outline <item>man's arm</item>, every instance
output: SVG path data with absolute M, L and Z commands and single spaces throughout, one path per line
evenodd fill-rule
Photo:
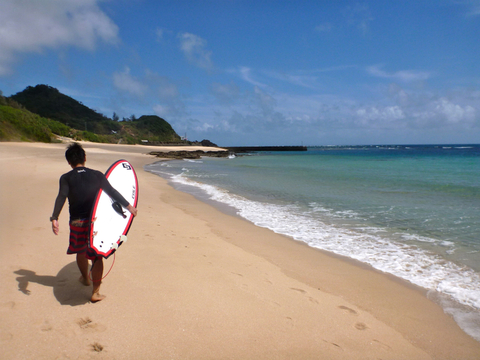
M 59 231 L 59 227 L 58 218 L 63 207 L 66 199 L 68 195 L 69 187 L 67 182 L 64 176 L 60 177 L 59 192 L 55 201 L 54 209 L 50 220 L 52 223 L 52 230 L 55 235 L 58 235 Z
M 55 235 L 58 235 L 59 231 L 59 224 L 58 220 L 52 220 L 52 230 Z
M 134 218 L 136 216 L 138 211 L 137 208 L 136 208 L 129 204 L 126 209 L 132 214 L 133 214 Z
M 119 203 L 135 216 L 137 215 L 137 209 L 130 204 L 116 189 L 112 187 L 108 180 L 101 172 L 102 178 L 102 184 L 101 186 L 104 191 L 113 199 Z

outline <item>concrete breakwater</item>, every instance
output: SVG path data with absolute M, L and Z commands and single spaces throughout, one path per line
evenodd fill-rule
M 223 147 L 231 152 L 236 153 L 261 152 L 267 152 L 290 151 L 307 151 L 307 147 L 305 146 L 247 146 L 245 147 Z

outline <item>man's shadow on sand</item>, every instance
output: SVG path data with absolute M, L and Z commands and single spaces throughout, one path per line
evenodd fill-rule
M 28 288 L 29 283 L 37 283 L 41 285 L 52 287 L 54 295 L 58 302 L 63 305 L 77 306 L 88 303 L 90 299 L 92 290 L 91 286 L 85 286 L 78 281 L 80 275 L 76 262 L 72 262 L 61 269 L 56 276 L 44 275 L 37 275 L 34 271 L 22 269 L 13 272 L 20 276 L 16 278 L 19 290 L 29 296 L 31 292 Z

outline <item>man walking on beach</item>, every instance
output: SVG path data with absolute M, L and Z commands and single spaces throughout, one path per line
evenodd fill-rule
M 103 274 L 103 257 L 97 255 L 89 246 L 90 224 L 91 213 L 97 192 L 102 189 L 113 199 L 119 203 L 136 217 L 138 211 L 116 190 L 110 184 L 103 173 L 85 167 L 86 157 L 85 151 L 80 144 L 74 143 L 68 146 L 65 155 L 67 161 L 72 168 L 71 171 L 61 176 L 58 195 L 56 199 L 51 221 L 54 234 L 58 236 L 59 230 L 58 218 L 67 197 L 69 201 L 70 223 L 70 231 L 69 246 L 66 254 L 76 254 L 76 261 L 81 273 L 80 282 L 87 286 L 91 285 L 88 270 L 88 259 L 93 262 L 91 271 L 93 284 L 93 289 L 91 299 L 92 303 L 103 300 L 106 296 L 98 294 Z

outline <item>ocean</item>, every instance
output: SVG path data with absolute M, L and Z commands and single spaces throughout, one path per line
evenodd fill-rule
M 180 160 L 159 162 L 145 166 L 146 170 L 168 179 L 175 188 L 194 194 L 201 200 L 213 203 L 257 225 L 306 243 L 310 246 L 364 262 L 381 271 L 392 274 L 426 289 L 428 297 L 438 303 L 453 317 L 465 332 L 480 341 L 480 145 L 397 145 L 393 146 L 339 146 L 313 147 L 304 152 L 260 152 L 232 158 L 203 158 L 199 160 Z

